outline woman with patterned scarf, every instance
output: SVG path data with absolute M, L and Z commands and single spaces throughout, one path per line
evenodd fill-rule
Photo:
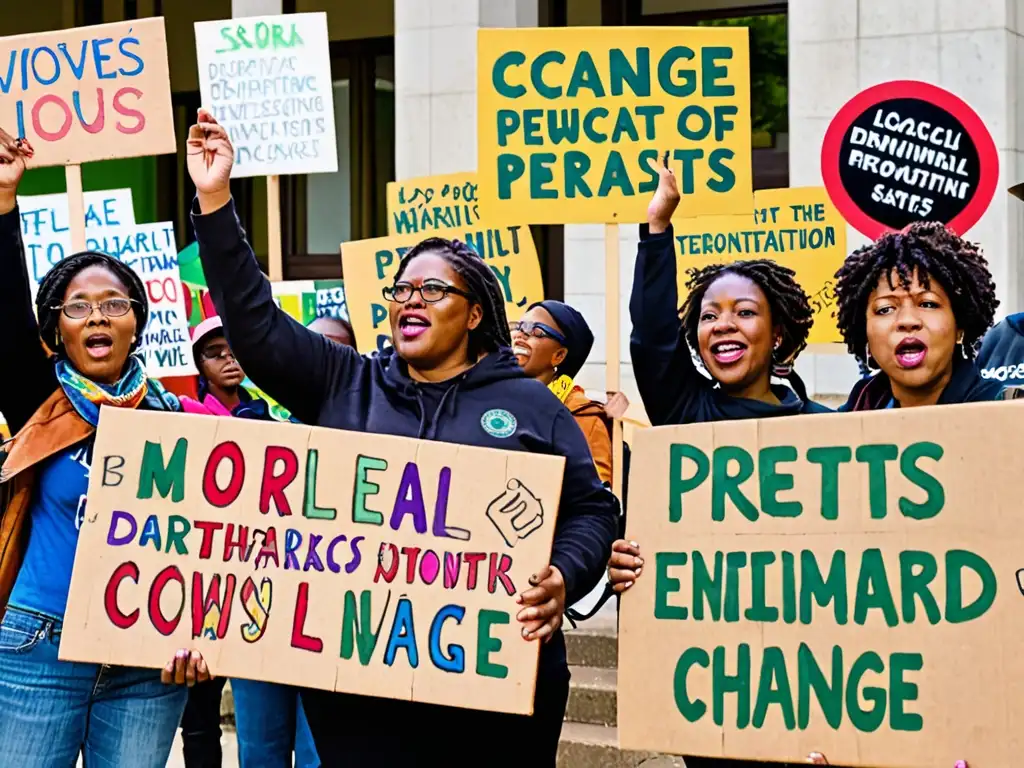
M 612 481 L 612 451 L 609 425 L 610 419 L 603 404 L 589 399 L 583 389 L 574 383 L 574 379 L 588 358 L 594 342 L 594 336 L 581 313 L 572 307 L 559 301 L 547 300 L 531 305 L 519 321 L 510 323 L 514 353 L 519 364 L 528 375 L 546 384 L 571 412 L 587 439 L 600 479 L 609 486 Z
M 145 290 L 137 274 L 114 258 L 95 252 L 76 253 L 55 266 L 44 277 L 36 299 L 39 324 L 32 310 L 16 190 L 33 149 L 0 130 L 0 325 L 4 330 L 6 370 L 0 378 L 0 408 L 7 418 L 14 436 L 0 451 L 0 756 L 4 765 L 33 766 L 74 765 L 80 753 L 86 765 L 121 765 L 148 768 L 165 766 L 186 698 L 185 686 L 210 677 L 205 661 L 195 652 L 181 650 L 162 671 L 59 661 L 58 653 L 79 528 L 84 516 L 92 448 L 101 406 L 179 411 L 178 401 L 147 376 L 136 352 L 149 314 Z

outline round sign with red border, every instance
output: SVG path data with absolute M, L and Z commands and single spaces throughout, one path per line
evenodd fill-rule
M 999 159 L 995 144 L 979 115 L 956 95 L 930 84 L 916 81 L 891 81 L 866 89 L 847 103 L 831 122 L 823 142 L 821 166 L 824 183 L 833 203 L 846 220 L 859 231 L 873 239 L 920 221 L 939 221 L 960 235 L 974 226 L 991 203 L 998 183 Z

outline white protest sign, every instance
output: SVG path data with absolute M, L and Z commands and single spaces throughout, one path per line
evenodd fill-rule
M 236 150 L 232 178 L 338 171 L 330 56 L 326 12 L 196 22 L 195 31 L 202 102 L 228 131 Z
M 19 196 L 18 201 L 24 246 L 30 279 L 30 288 L 34 300 L 37 287 L 46 272 L 70 253 L 70 242 L 68 197 L 66 193 L 42 195 Z M 84 192 L 86 228 L 92 230 L 135 225 L 135 220 L 131 188 Z

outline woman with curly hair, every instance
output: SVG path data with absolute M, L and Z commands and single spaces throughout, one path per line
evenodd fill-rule
M 1004 383 L 983 378 L 972 363 L 979 342 L 992 324 L 998 303 L 987 262 L 976 245 L 966 241 L 936 222 L 917 223 L 898 233 L 890 233 L 851 254 L 837 273 L 838 325 L 850 352 L 875 375 L 857 382 L 843 410 L 853 411 L 994 400 L 1003 397 Z

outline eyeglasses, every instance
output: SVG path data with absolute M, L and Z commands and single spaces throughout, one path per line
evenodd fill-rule
M 385 300 L 403 303 L 409 301 L 417 291 L 425 303 L 436 303 L 444 299 L 446 295 L 451 294 L 459 295 L 469 300 L 475 300 L 474 294 L 462 290 L 454 286 L 438 282 L 425 283 L 418 287 L 406 282 L 401 282 L 389 287 L 385 287 L 382 291 Z
M 102 315 L 108 318 L 124 317 L 132 308 L 132 304 L 139 304 L 136 300 L 125 298 L 109 298 L 95 304 L 82 300 L 71 301 L 61 305 L 51 307 L 52 310 L 61 310 L 68 319 L 79 320 L 85 319 L 91 316 L 94 310 L 98 309 Z
M 237 360 L 229 347 L 225 346 L 205 347 L 201 352 L 203 359 L 210 361 L 214 360 L 231 358 L 233 360 Z
M 565 346 L 568 344 L 566 337 L 554 328 L 543 323 L 532 321 L 517 321 L 509 323 L 510 332 L 520 332 L 528 336 L 536 338 L 542 338 L 547 337 L 552 339 Z

